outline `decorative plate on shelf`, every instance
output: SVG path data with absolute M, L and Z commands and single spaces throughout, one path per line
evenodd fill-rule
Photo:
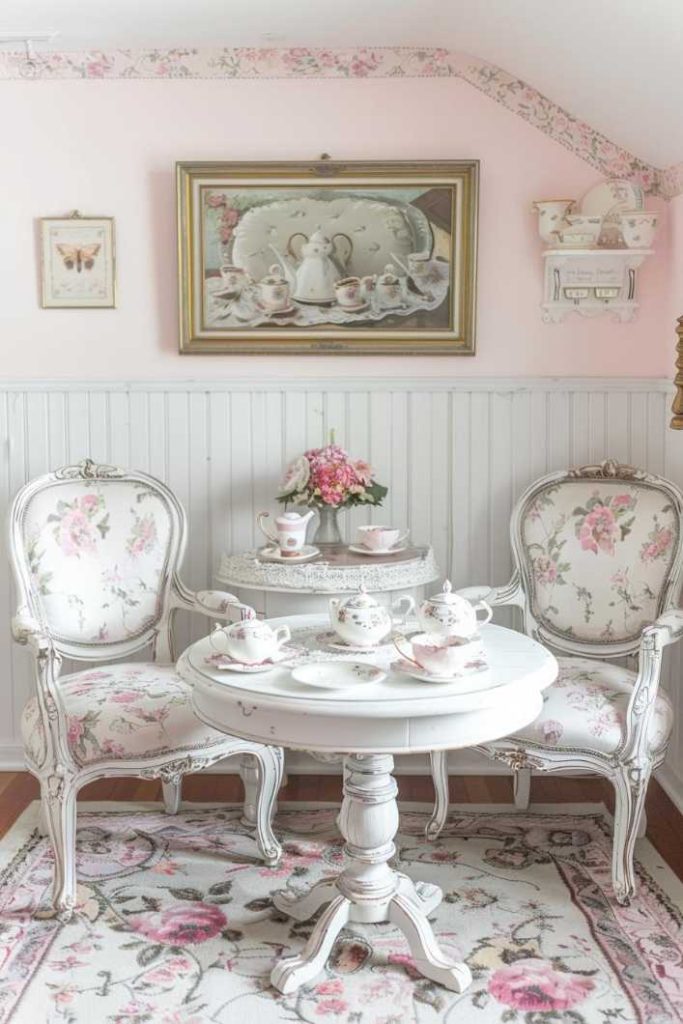
M 600 216 L 608 220 L 616 220 L 619 214 L 628 210 L 642 210 L 644 206 L 644 193 L 641 187 L 625 179 L 616 179 L 601 182 L 588 191 L 581 200 L 580 206 L 581 214 L 592 216 Z

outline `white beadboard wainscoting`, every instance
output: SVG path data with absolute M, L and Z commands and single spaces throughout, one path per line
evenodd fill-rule
M 333 427 L 339 442 L 372 462 L 378 479 L 389 487 L 388 499 L 374 518 L 410 528 L 415 541 L 431 541 L 442 570 L 458 585 L 506 582 L 511 566 L 508 526 L 511 505 L 529 482 L 545 472 L 612 457 L 667 476 L 683 486 L 683 434 L 669 430 L 671 384 L 660 379 L 444 379 L 333 379 L 242 382 L 17 382 L 0 388 L 0 489 L 6 506 L 22 483 L 41 473 L 84 458 L 146 470 L 164 480 L 185 503 L 191 529 L 183 576 L 194 589 L 211 584 L 222 551 L 243 551 L 259 542 L 255 513 L 276 506 L 273 499 L 284 463 L 307 448 L 324 443 Z M 13 608 L 12 587 L 7 568 L 0 592 L 0 655 L 5 681 L 0 691 L 0 767 L 13 768 L 22 764 L 18 717 L 32 685 L 27 652 L 11 642 L 9 623 Z M 667 651 L 665 683 L 677 712 L 671 751 L 660 778 L 683 808 L 683 695 L 681 691 L 681 654 Z M 499 771 L 501 767 L 466 752 L 453 755 L 452 771 Z M 206 631 L 206 619 L 178 622 L 178 639 L 182 645 Z M 348 530 L 367 518 L 368 512 L 355 510 L 342 516 Z M 425 771 L 425 758 L 416 758 L 410 770 Z M 307 767 L 301 755 L 291 766 Z M 317 773 L 325 766 L 309 763 Z

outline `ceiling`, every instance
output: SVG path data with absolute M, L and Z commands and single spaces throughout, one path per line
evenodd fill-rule
M 450 0 L 220 0 L 63 0 L 4 0 L 0 6 L 0 33 L 60 33 L 52 42 L 35 47 L 61 50 L 165 47 L 318 46 L 341 48 L 356 46 L 436 46 L 469 53 L 501 67 L 524 80 L 634 154 L 662 168 L 683 161 L 683 119 L 679 111 L 683 89 L 683 0 Z

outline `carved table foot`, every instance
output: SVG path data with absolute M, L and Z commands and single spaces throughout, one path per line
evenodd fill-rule
M 419 971 L 425 976 L 457 992 L 462 992 L 472 981 L 467 965 L 448 959 L 439 948 L 427 917 L 441 902 L 442 893 L 438 886 L 427 883 L 414 883 L 408 876 L 395 872 L 389 863 L 395 852 L 393 839 L 398 827 L 397 786 L 392 776 L 393 758 L 389 755 L 348 755 L 345 762 L 344 795 L 339 822 L 345 841 L 345 867 L 336 879 L 324 879 L 301 897 L 283 890 L 275 896 L 275 906 L 298 920 L 304 920 L 328 904 L 301 953 L 278 963 L 271 973 L 271 983 L 282 993 L 291 993 L 322 971 L 339 931 L 350 921 L 369 923 L 392 922 L 404 932 Z

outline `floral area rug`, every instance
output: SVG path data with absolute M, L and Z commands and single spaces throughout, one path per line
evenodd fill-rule
M 36 807 L 30 808 L 3 844 L 5 867 L 0 879 L 0 1022 L 16 1024 L 282 1024 L 289 1022 L 353 1024 L 666 1024 L 683 1018 L 683 923 L 676 905 L 681 886 L 646 843 L 638 845 L 650 867 L 639 866 L 640 894 L 630 909 L 617 906 L 610 893 L 610 821 L 599 807 L 569 814 L 454 811 L 439 842 L 424 841 L 425 810 L 402 809 L 398 861 L 408 875 L 440 884 L 446 897 L 431 919 L 443 949 L 469 964 L 475 981 L 463 995 L 451 993 L 419 976 L 400 932 L 391 925 L 352 925 L 343 931 L 321 976 L 292 995 L 281 996 L 268 985 L 273 962 L 300 949 L 312 925 L 291 922 L 273 908 L 272 894 L 281 887 L 301 888 L 340 869 L 343 848 L 335 825 L 336 807 L 281 809 L 276 824 L 286 852 L 281 866 L 269 870 L 256 860 L 253 838 L 240 823 L 240 809 L 196 807 L 171 818 L 155 807 L 83 805 L 78 817 L 79 913 L 69 924 L 31 918 L 31 911 L 48 899 L 51 871 L 50 845 L 31 826 Z

